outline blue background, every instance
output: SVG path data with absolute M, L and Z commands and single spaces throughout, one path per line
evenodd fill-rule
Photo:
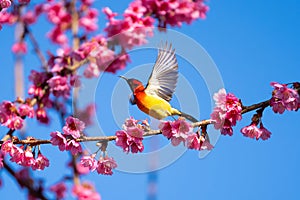
M 268 108 L 264 113 L 263 121 L 265 126 L 273 133 L 268 141 L 256 141 L 242 136 L 239 131 L 244 126 L 250 124 L 251 113 L 243 115 L 243 119 L 234 129 L 233 137 L 221 136 L 212 152 L 203 159 L 199 159 L 197 151 L 188 151 L 173 164 L 157 172 L 157 199 L 234 199 L 299 199 L 298 191 L 300 178 L 299 173 L 300 164 L 299 159 L 300 149 L 299 112 L 286 112 L 282 115 L 275 114 Z M 300 4 L 297 0 L 279 1 L 261 1 L 257 0 L 249 1 L 237 1 L 229 0 L 225 2 L 213 1 L 208 2 L 210 9 L 206 20 L 200 20 L 189 26 L 185 25 L 179 29 L 175 29 L 191 37 L 204 47 L 217 65 L 223 79 L 226 90 L 233 93 L 247 105 L 265 100 L 270 97 L 272 89 L 269 83 L 273 81 L 284 83 L 299 81 L 300 63 L 299 55 L 300 51 Z M 92 180 L 103 199 L 146 199 L 148 174 L 133 174 L 115 171 L 113 176 L 103 176 L 93 173 L 82 178 Z M 14 57 L 9 50 L 14 39 L 12 28 L 5 26 L 0 32 L 1 40 L 0 56 L 1 60 L 0 72 L 1 76 L 0 87 L 0 99 L 14 100 L 14 78 L 13 65 Z M 52 185 L 65 173 L 69 173 L 65 167 L 69 158 L 68 154 L 46 145 L 41 147 L 43 153 L 50 158 L 51 167 L 41 172 L 34 172 L 36 177 L 46 178 L 46 186 Z M 1 199 L 25 199 L 26 195 L 2 169 L 0 173 L 4 184 L 0 190 Z M 60 128 L 60 122 L 54 119 L 58 117 L 53 113 L 51 126 L 38 126 L 28 119 L 28 134 L 37 135 L 41 138 L 49 138 L 49 132 Z M 127 7 L 128 1 L 111 2 L 107 0 L 95 3 L 97 9 L 108 5 L 113 11 L 121 12 Z M 26 78 L 32 68 L 38 69 L 39 64 L 35 56 L 30 55 L 24 58 Z M 109 117 L 103 119 L 107 125 L 106 130 L 113 134 L 121 124 L 112 123 Z M 44 31 L 41 35 L 36 33 L 42 46 L 54 50 L 56 46 L 52 46 L 44 39 Z M 142 57 L 132 58 L 132 63 L 124 70 L 117 73 L 122 74 L 141 61 Z M 116 75 L 106 73 L 108 87 L 116 82 Z M 33 31 L 42 30 L 47 32 L 48 25 L 33 26 Z M 98 99 L 101 114 L 101 105 L 105 105 L 111 96 Z M 201 119 L 208 118 L 211 111 L 201 112 Z M 105 22 L 102 15 L 98 21 L 102 29 Z M 133 107 L 132 115 L 140 115 L 139 111 Z M 149 61 L 155 59 L 155 52 L 149 56 Z M 0 132 L 5 133 L 6 129 L 2 127 Z M 68 198 L 73 199 L 70 194 Z

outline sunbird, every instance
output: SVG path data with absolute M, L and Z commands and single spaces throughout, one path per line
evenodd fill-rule
M 177 84 L 178 76 L 178 65 L 177 60 L 175 54 L 175 49 L 172 48 L 172 44 L 168 45 L 167 43 L 160 48 L 159 47 L 157 58 L 152 70 L 152 72 L 148 80 L 146 87 L 139 80 L 132 78 L 127 78 L 123 76 L 118 77 L 125 79 L 132 91 L 130 102 L 132 105 L 136 104 L 140 110 L 149 115 L 159 120 L 163 119 L 169 116 L 175 116 L 175 115 L 184 117 L 193 123 L 199 121 L 192 116 L 182 112 L 177 109 L 172 107 L 169 102 L 171 100 Z

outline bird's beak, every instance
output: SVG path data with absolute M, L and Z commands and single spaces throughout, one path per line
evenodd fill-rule
M 129 80 L 125 77 L 120 75 L 119 77 L 127 81 Z

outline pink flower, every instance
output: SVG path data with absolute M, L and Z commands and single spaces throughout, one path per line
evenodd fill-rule
M 116 145 L 122 147 L 124 152 L 128 153 L 130 151 L 133 153 L 141 152 L 144 150 L 144 146 L 142 140 L 143 142 L 143 138 L 136 137 L 129 135 L 126 131 L 122 130 L 118 131 L 116 133 L 117 138 L 116 139 Z
M 281 114 L 286 110 L 292 111 L 295 110 L 295 111 L 298 110 L 298 107 L 300 103 L 300 98 L 298 93 L 295 89 L 289 88 L 288 88 L 286 84 L 281 84 L 274 82 L 271 83 L 271 84 L 274 88 L 273 92 L 272 93 L 272 97 L 270 100 L 270 105 L 275 113 L 279 113 Z
M 46 112 L 44 108 L 39 107 L 36 111 L 36 115 L 37 119 L 38 120 L 42 123 L 43 123 L 47 124 L 49 121 L 49 119 Z
M 66 120 L 66 124 L 63 128 L 63 130 L 64 134 L 69 135 L 70 135 L 75 139 L 80 137 L 81 136 L 81 132 L 84 130 L 85 126 L 84 122 L 81 121 L 77 118 L 76 118 L 69 116 Z
M 19 108 L 19 114 L 21 117 L 25 117 L 26 116 L 30 118 L 33 118 L 34 116 L 34 111 L 33 107 L 30 106 L 26 104 L 22 104 Z
M 12 47 L 12 52 L 16 54 L 26 54 L 27 52 L 27 47 L 25 42 L 22 41 L 20 42 L 15 43 Z
M 96 63 L 89 63 L 87 67 L 85 68 L 84 72 L 84 76 L 87 78 L 91 78 L 98 77 L 100 75 L 100 71 Z
M 187 147 L 190 149 L 201 150 L 210 150 L 214 147 L 208 142 L 210 141 L 206 140 L 201 136 L 199 138 L 199 135 L 195 133 L 191 133 L 193 134 L 189 134 L 187 140 L 186 139 L 187 143 Z
M 12 116 L 9 121 L 10 123 L 6 126 L 11 129 L 16 129 L 18 130 L 22 128 L 23 126 L 24 121 L 21 117 L 17 116 Z
M 17 21 L 18 17 L 18 16 L 14 14 L 9 12 L 1 11 L 0 14 L 0 24 L 13 24 Z
M 94 31 L 98 29 L 97 21 L 98 17 L 98 11 L 95 9 L 89 9 L 86 14 L 86 15 L 80 18 L 79 22 L 80 26 L 84 27 L 86 31 L 91 32 L 89 31 Z
M 98 174 L 108 175 L 112 175 L 113 174 L 112 169 L 116 168 L 117 166 L 117 165 L 114 159 L 110 157 L 101 157 L 98 162 L 97 171 Z
M 104 44 L 97 47 L 91 54 L 96 54 L 93 56 L 96 60 L 96 63 L 99 70 L 102 71 L 107 71 L 106 69 L 108 68 L 110 64 L 114 61 L 115 57 L 115 52 L 112 50 L 108 48 L 106 43 L 104 43 Z
M 133 153 L 141 152 L 144 150 L 144 146 L 142 142 L 143 138 L 144 131 L 142 125 L 138 124 L 138 120 L 136 120 L 131 117 L 132 118 L 127 119 L 123 125 L 124 132 L 123 130 L 121 130 L 116 132 L 117 139 L 116 140 L 116 145 L 122 147 L 124 152 L 128 152 L 127 153 L 130 151 Z
M 21 129 L 23 126 L 24 121 L 21 117 L 16 114 L 18 114 L 16 106 L 11 102 L 7 101 L 3 101 L 0 105 L 0 121 L 3 126 L 6 126 L 11 129 Z
M 178 146 L 181 142 L 185 143 L 186 138 L 187 140 L 188 135 L 192 130 L 192 128 L 190 124 L 183 119 L 181 118 L 180 118 L 172 123 L 172 128 L 174 133 L 171 138 L 171 142 L 174 146 Z
M 138 125 L 134 127 L 128 127 L 126 128 L 127 134 L 133 137 L 138 138 L 143 138 L 144 131 L 141 126 Z
M 9 116 L 8 115 L 0 111 L 0 123 L 4 125 L 5 123 L 6 125 L 7 120 L 8 122 Z
M 126 128 L 132 127 L 136 127 L 139 121 L 134 119 L 135 118 L 131 117 L 126 119 L 124 124 L 123 125 L 123 129 L 126 130 L 128 129 Z
M 82 152 L 82 148 L 79 142 L 77 142 L 73 139 L 72 139 L 68 141 L 66 146 L 66 150 L 70 151 L 72 154 L 72 155 L 76 155 L 78 153 Z
M 235 126 L 237 121 L 241 120 L 242 118 L 241 112 L 242 110 L 241 104 L 238 98 L 236 97 L 232 94 L 226 94 L 226 93 L 225 89 L 220 89 L 218 93 L 214 94 L 214 99 L 216 102 L 216 107 L 215 107 L 213 112 L 211 115 L 211 119 L 215 121 L 214 125 L 215 129 L 221 129 L 221 134 L 226 135 L 228 135 L 227 134 L 231 136 L 233 132 L 232 130 L 232 126 Z
M 47 73 L 43 72 L 39 72 L 34 70 L 31 70 L 31 72 L 29 76 L 29 80 L 33 82 L 34 85 L 39 86 L 40 86 L 45 83 L 45 82 L 48 78 L 48 77 Z
M 259 129 L 255 123 L 253 123 L 241 129 L 242 134 L 246 137 L 255 138 L 258 140 L 261 135 L 262 135 L 262 131 Z
M 171 139 L 171 143 L 175 146 L 178 146 L 181 142 L 185 143 L 189 133 L 191 133 L 192 129 L 191 125 L 182 118 L 180 118 L 173 122 L 162 122 L 159 126 L 159 127 L 161 130 L 163 135 L 167 137 L 169 139 Z
M 263 125 L 264 124 L 260 123 L 260 129 L 262 133 L 261 133 L 260 137 L 262 140 L 266 140 L 270 138 L 271 134 L 271 132 L 266 129 Z
M 85 182 L 81 184 L 74 185 L 72 191 L 73 195 L 77 197 L 78 200 L 101 200 L 101 196 L 95 191 L 94 186 L 87 182 Z
M 51 139 L 51 144 L 55 146 L 58 146 L 60 151 L 62 151 L 66 150 L 67 142 L 66 138 L 59 132 L 57 130 L 56 132 L 52 132 L 50 133 Z
M 76 169 L 79 174 L 83 175 L 84 174 L 88 174 L 90 172 L 89 168 L 82 165 L 81 164 L 79 161 L 77 164 L 76 162 Z
M 51 93 L 52 91 L 54 95 L 54 96 L 58 97 L 60 96 L 64 96 L 62 97 L 68 98 L 70 94 L 70 89 L 71 89 L 69 85 L 68 84 L 67 77 L 65 77 L 57 75 L 53 77 L 47 81 L 49 85 Z
M 10 141 L 12 140 L 8 140 L 4 142 L 3 143 L 1 147 L 1 151 L 4 153 L 9 153 L 11 156 L 14 152 L 14 148 L 12 147 L 16 146 Z
M 16 110 L 16 106 L 14 105 L 15 104 L 9 101 L 3 101 L 0 106 L 0 111 L 8 115 L 10 115 L 14 114 L 15 110 Z
M 3 168 L 3 162 L 5 154 L 1 149 L 0 151 L 0 169 Z
M 56 25 L 68 25 L 70 22 L 71 24 L 71 14 L 69 14 L 67 9 L 65 8 L 63 3 L 61 2 L 56 2 L 46 7 L 45 11 L 47 15 L 48 20 L 52 23 Z
M 34 156 L 33 158 L 33 154 L 31 150 L 32 149 L 28 149 L 24 151 L 23 156 L 23 160 L 21 164 L 21 165 L 26 166 L 30 166 L 34 165 L 35 161 Z
M 96 108 L 95 104 L 92 103 L 88 105 L 83 109 L 78 110 L 77 114 L 78 118 L 86 124 L 86 126 L 92 125 L 93 123 L 93 121 L 95 113 Z
M 37 17 L 33 11 L 28 11 L 22 16 L 22 20 L 27 24 L 32 24 L 36 22 L 37 18 Z
M 97 166 L 97 161 L 95 160 L 95 156 L 96 156 L 94 153 L 93 155 L 87 156 L 83 156 L 80 161 L 81 165 L 85 167 L 89 167 L 87 168 L 91 171 L 93 171 L 97 168 L 98 164 Z
M 51 192 L 55 193 L 56 197 L 56 199 L 61 199 L 65 198 L 66 194 L 67 188 L 64 182 L 59 182 L 61 183 L 58 183 L 54 185 L 51 186 L 50 189 Z
M 18 0 L 20 4 L 28 4 L 30 1 L 31 0 Z
M 53 43 L 59 44 L 60 45 L 64 45 L 68 43 L 68 39 L 66 35 L 58 25 L 57 27 L 56 27 L 47 34 L 47 35 Z
M 106 31 L 109 38 L 113 36 L 113 40 L 117 42 L 125 49 L 130 49 L 137 45 L 141 45 L 146 43 L 146 36 L 152 36 L 154 27 L 153 25 L 154 21 L 153 17 L 148 16 L 144 16 L 146 11 L 146 9 L 142 6 L 140 1 L 136 1 L 131 3 L 124 13 L 124 19 L 121 20 L 115 19 L 116 13 L 114 13 L 108 8 L 103 9 L 104 14 L 106 14 L 108 21 L 105 31 Z M 147 12 L 150 13 L 152 12 Z
M 9 0 L 0 0 L 0 7 L 1 9 L 10 7 L 11 5 L 11 1 Z
M 202 18 L 202 19 L 206 17 L 206 13 L 208 10 L 208 6 L 205 5 L 203 0 L 197 0 L 193 1 L 185 0 L 177 1 L 171 0 L 165 1 L 149 0 L 145 1 L 145 0 L 135 1 L 135 4 L 139 5 L 140 1 L 146 9 L 145 13 L 151 13 L 151 15 L 158 19 L 159 23 L 159 27 L 165 28 L 169 25 L 174 26 L 181 26 L 183 22 L 190 24 L 192 22 L 197 19 Z
M 70 85 L 74 87 L 80 87 L 81 85 L 80 76 L 76 75 L 72 75 L 70 78 Z
M 43 155 L 42 155 L 39 151 L 38 156 L 35 160 L 34 164 L 31 166 L 33 170 L 43 170 L 46 168 L 44 167 L 49 167 L 49 160 Z
M 170 121 L 163 121 L 165 122 L 161 122 L 159 125 L 159 128 L 162 132 L 163 135 L 169 139 L 172 138 L 173 134 L 174 134 L 172 126 L 172 122 Z
M 22 163 L 23 165 L 24 159 L 24 153 L 23 149 L 20 148 L 14 145 L 13 144 L 12 149 L 10 153 L 10 157 L 11 155 L 10 161 L 14 162 L 21 165 Z M 28 155 L 27 153 L 27 157 L 30 157 L 30 152 Z

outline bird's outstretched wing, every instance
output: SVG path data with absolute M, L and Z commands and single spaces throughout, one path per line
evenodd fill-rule
M 177 82 L 178 76 L 178 65 L 177 60 L 175 54 L 175 49 L 172 49 L 172 44 L 168 45 L 168 43 L 167 43 L 161 47 L 158 52 L 158 55 L 151 74 L 148 81 L 145 91 L 147 94 L 156 95 L 166 100 L 166 101 L 170 101 L 175 90 Z

